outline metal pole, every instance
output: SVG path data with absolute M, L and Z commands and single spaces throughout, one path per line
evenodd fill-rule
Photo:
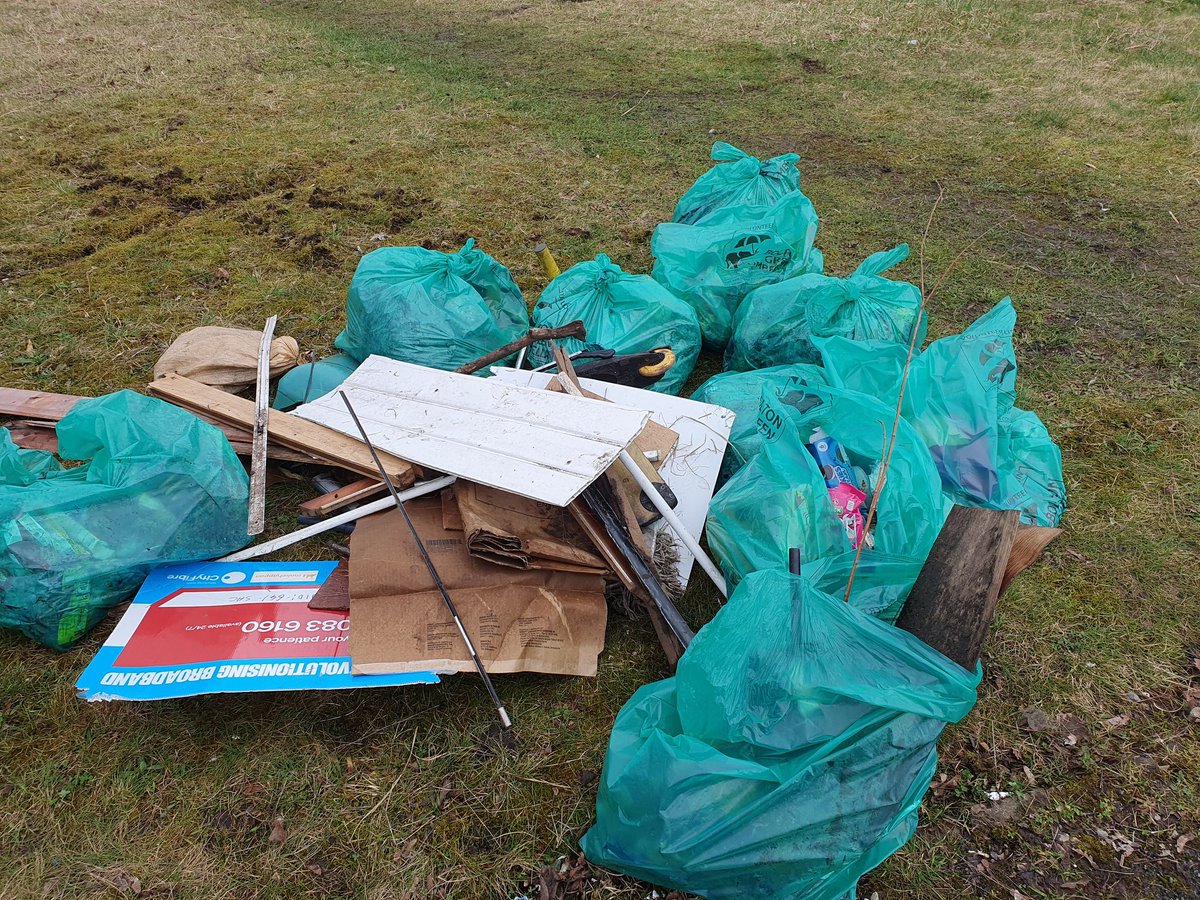
M 339 390 L 339 394 L 355 424 L 377 467 L 381 478 L 388 488 L 407 525 L 430 575 L 437 587 L 471 655 L 475 666 L 499 715 L 504 728 L 511 728 L 511 721 L 504 707 L 446 588 L 429 555 L 427 550 L 407 512 L 399 493 L 389 477 L 350 401 L 344 391 Z

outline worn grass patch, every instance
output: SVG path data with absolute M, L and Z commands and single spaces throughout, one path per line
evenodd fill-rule
M 432 2 L 31 0 L 6 5 L 0 40 L 0 383 L 88 394 L 144 383 L 158 354 L 180 330 L 208 322 L 257 327 L 270 312 L 306 347 L 325 352 L 341 325 L 346 284 L 360 254 L 382 242 L 456 249 L 468 235 L 510 266 L 531 302 L 545 282 L 528 247 L 545 239 L 565 263 L 603 251 L 630 269 L 649 268 L 648 235 L 699 172 L 714 138 L 766 155 L 794 148 L 822 223 L 818 240 L 834 273 L 901 239 L 915 245 L 939 183 L 947 192 L 926 256 L 939 273 L 971 238 L 997 224 L 948 279 L 932 308 L 934 334 L 956 332 L 1006 293 L 1017 302 L 1021 405 L 1038 411 L 1063 447 L 1071 502 L 1064 535 L 1006 597 L 990 642 L 980 706 L 944 738 L 942 774 L 915 840 L 866 881 L 883 896 L 1191 896 L 1197 875 L 1194 831 L 1200 818 L 1200 745 L 1183 703 L 1200 647 L 1198 325 L 1200 189 L 1197 9 L 1194 3 L 783 3 L 468 0 L 450 7 Z M 0 638 L 0 896 L 100 897 L 134 893 L 195 897 L 312 896 L 503 898 L 536 891 L 537 871 L 578 849 L 613 716 L 634 688 L 665 673 L 648 626 L 614 619 L 597 680 L 506 677 L 499 686 L 519 725 L 516 747 L 498 742 L 488 701 L 471 678 L 394 692 L 208 698 L 143 706 L 82 706 L 71 685 L 106 629 L 60 657 L 10 635 Z M 282 485 L 272 490 L 273 528 L 286 529 L 298 491 Z M 590 894 L 644 896 L 647 889 L 597 873 Z M 1028 731 L 1028 707 L 1071 718 L 1064 731 Z M 697 583 L 686 606 L 698 623 L 714 606 Z M 997 811 L 984 792 L 999 789 L 1020 801 Z M 328 557 L 318 541 L 296 555 Z M 285 842 L 267 840 L 281 817 Z

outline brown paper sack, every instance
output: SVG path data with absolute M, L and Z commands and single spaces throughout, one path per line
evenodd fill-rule
M 263 333 L 250 330 L 213 326 L 194 328 L 178 337 L 160 358 L 153 369 L 155 380 L 173 372 L 232 393 L 256 381 L 258 353 Z M 270 353 L 270 376 L 275 377 L 299 365 L 301 361 L 299 346 L 293 337 L 279 337 L 272 341 Z
M 467 549 L 472 555 L 499 565 L 520 569 L 546 569 L 602 575 L 609 573 L 608 567 L 568 510 L 460 479 L 453 488 L 461 527 L 465 532 Z M 444 522 L 452 527 L 452 519 L 444 513 Z
M 556 571 L 518 570 L 494 565 L 467 553 L 465 533 L 445 528 L 437 497 L 405 505 L 489 673 L 536 672 L 594 677 L 604 641 L 607 612 L 601 576 Z M 351 541 L 349 650 L 355 675 L 422 671 L 457 672 L 475 671 L 473 662 L 398 510 L 392 510 L 359 520 Z

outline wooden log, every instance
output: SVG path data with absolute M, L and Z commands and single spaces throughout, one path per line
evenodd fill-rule
M 1018 528 L 1019 512 L 1015 510 L 995 510 L 955 506 L 943 527 L 896 623 L 898 627 L 913 634 L 965 668 L 972 669 L 978 660 L 999 598 L 1006 568 Z
M 274 442 L 311 455 L 315 460 L 367 475 L 377 475 L 377 469 L 366 445 L 360 441 L 324 426 L 281 411 L 270 410 L 267 428 Z M 147 388 L 151 393 L 189 409 L 213 416 L 219 421 L 243 427 L 254 423 L 255 403 L 176 374 L 170 374 L 151 383 Z M 380 455 L 388 474 L 400 489 L 411 486 L 416 479 L 417 469 L 413 464 L 381 450 Z

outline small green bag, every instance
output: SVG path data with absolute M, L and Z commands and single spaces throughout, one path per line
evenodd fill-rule
M 895 411 L 865 394 L 817 385 L 796 386 L 776 396 L 770 389 L 763 389 L 759 419 L 764 447 L 724 485 L 712 500 L 706 526 L 708 545 L 732 583 L 759 569 L 787 569 L 789 547 L 799 547 L 806 562 L 847 553 L 853 549 L 841 523 L 836 517 L 821 471 L 803 444 L 817 425 L 842 446 L 852 465 L 865 475 L 864 490 L 871 504 Z M 940 491 L 938 474 L 926 448 L 910 423 L 900 420 L 886 485 L 879 497 L 873 532 L 876 553 L 924 562 L 950 509 Z M 900 586 L 906 593 L 911 584 Z
M 921 294 L 915 285 L 882 277 L 883 272 L 907 258 L 910 249 L 903 243 L 890 250 L 870 255 L 847 279 L 818 274 L 808 274 L 755 289 L 745 297 L 734 318 L 733 337 L 725 352 L 725 370 L 742 371 L 792 363 L 820 363 L 820 354 L 812 342 L 813 337 L 840 336 L 854 340 L 870 340 L 908 345 L 914 325 L 918 328 L 917 347 L 924 342 L 928 319 L 921 311 Z
M 762 448 L 762 437 L 759 431 L 758 417 L 763 389 L 769 387 L 777 394 L 792 387 L 827 383 L 823 368 L 817 365 L 798 364 L 744 372 L 731 372 L 718 374 L 708 379 L 693 392 L 691 399 L 728 408 L 736 414 L 719 477 L 719 483 L 723 483 Z
M 85 463 L 66 470 L 48 452 L 16 450 L 7 429 L 0 429 L 0 560 L 0 627 L 14 628 L 51 648 L 63 651 L 99 622 L 110 607 L 128 598 L 155 565 L 200 561 L 231 552 L 247 545 L 248 475 L 221 431 L 174 405 L 130 391 L 121 392 L 78 402 L 57 426 L 60 457 Z
M 660 885 L 719 900 L 833 900 L 852 896 L 859 878 L 904 845 L 915 831 L 920 804 L 937 766 L 936 743 L 945 723 L 962 720 L 974 705 L 981 671 L 969 672 L 914 637 L 861 612 L 815 587 L 809 579 L 766 570 L 745 579 L 712 621 L 699 632 L 679 662 L 676 677 L 639 688 L 616 717 L 601 778 L 595 823 L 580 842 L 587 858 L 595 864 Z
M 444 370 L 453 370 L 524 335 L 528 329 L 528 312 L 520 291 L 507 269 L 468 240 L 459 253 L 447 254 L 419 247 L 382 247 L 363 256 L 351 280 L 346 307 L 347 325 L 335 340 L 335 346 L 360 362 L 373 354 Z
M 609 348 L 619 354 L 643 352 L 666 346 L 672 348 L 676 362 L 651 389 L 677 395 L 692 371 L 700 350 L 700 328 L 692 308 L 649 276 L 626 273 L 605 254 L 598 254 L 593 261 L 577 263 L 550 282 L 535 305 L 531 318 L 533 327 L 547 328 L 561 326 L 578 319 L 585 323 L 587 343 L 570 338 L 559 342 L 569 354 L 586 349 Z M 554 361 L 547 342 L 538 342 L 529 347 L 528 358 L 531 366 L 536 367 Z
M 339 387 L 358 367 L 359 361 L 346 354 L 341 353 L 295 367 L 283 375 L 278 382 L 273 407 L 277 409 L 286 409 L 321 397 Z
M 928 447 L 940 474 L 943 488 L 956 504 L 1001 509 L 1020 509 L 1024 523 L 1056 527 L 1067 505 L 1061 453 L 1038 416 L 1015 407 L 1016 358 L 1012 339 L 1017 315 L 1007 296 L 960 334 L 936 340 L 912 361 L 902 411 Z M 836 338 L 815 338 L 831 385 L 872 394 L 894 405 L 908 350 L 897 345 L 852 341 Z
M 736 205 L 717 210 L 696 224 L 664 223 L 655 228 L 650 247 L 655 260 L 652 276 L 673 293 L 687 301 L 696 312 L 706 347 L 723 350 L 731 335 L 733 318 L 739 304 L 751 290 L 808 272 L 821 272 L 824 260 L 813 245 L 819 220 L 810 200 L 797 190 L 770 205 Z
M 694 224 L 719 209 L 734 205 L 770 205 L 789 193 L 800 189 L 800 176 L 796 166 L 800 156 L 794 153 L 786 153 L 763 162 L 728 143 L 718 141 L 713 144 L 710 158 L 722 164 L 710 167 L 682 197 L 675 208 L 672 221 L 685 224 Z

